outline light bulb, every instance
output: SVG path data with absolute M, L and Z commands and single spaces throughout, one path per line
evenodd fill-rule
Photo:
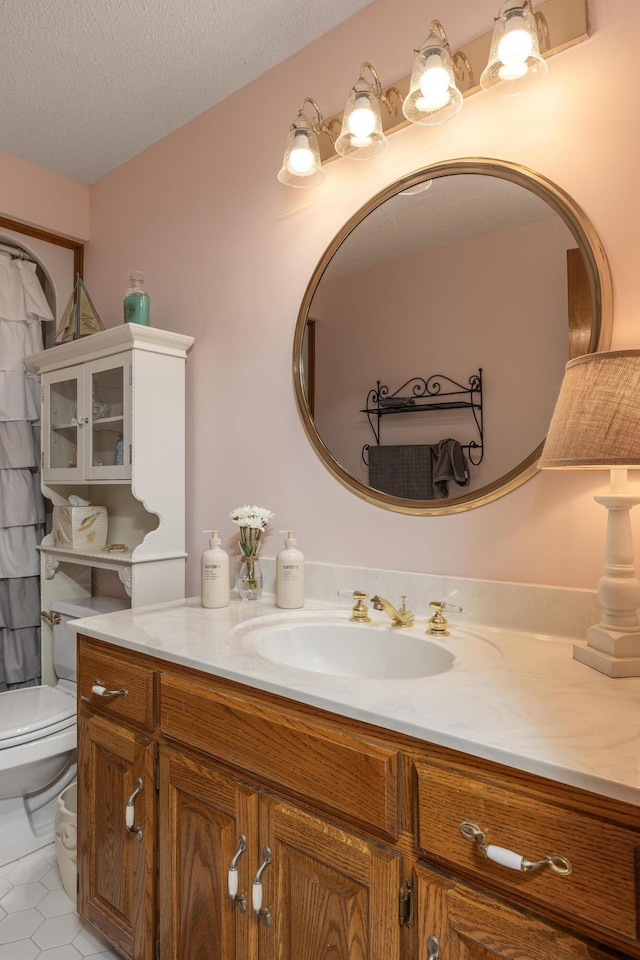
M 356 97 L 354 108 L 349 117 L 349 128 L 351 133 L 356 137 L 360 139 L 370 138 L 371 133 L 374 131 L 376 124 L 376 117 L 371 107 L 367 96 Z
M 510 29 L 502 38 L 498 48 L 498 57 L 503 62 L 498 72 L 501 79 L 506 80 L 513 80 L 518 79 L 526 74 L 528 69 L 527 60 L 533 50 L 533 39 L 529 31 L 521 28 Z
M 314 155 L 308 144 L 308 138 L 304 132 L 296 132 L 294 139 L 294 144 L 289 156 L 288 164 L 290 169 L 298 175 L 305 175 L 312 171 L 314 164 Z
M 440 65 L 435 64 L 426 68 L 420 79 L 419 85 L 422 96 L 416 103 L 417 108 L 424 111 L 431 111 L 439 109 L 446 105 L 449 100 L 449 92 L 450 78 L 447 70 L 442 66 L 440 60 Z

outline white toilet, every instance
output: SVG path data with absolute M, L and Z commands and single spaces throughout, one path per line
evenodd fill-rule
M 59 614 L 60 622 L 53 625 L 53 663 L 58 680 L 55 687 L 45 685 L 18 689 L 0 693 L 0 866 L 19 858 L 53 841 L 57 796 L 76 777 L 76 634 L 66 626 L 68 620 L 126 608 L 126 601 L 108 597 L 94 597 L 78 600 L 54 601 L 50 608 L 51 615 Z

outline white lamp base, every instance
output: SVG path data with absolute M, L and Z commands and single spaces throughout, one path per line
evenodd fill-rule
M 640 498 L 621 492 L 613 492 L 608 495 L 595 497 L 596 501 L 606 507 L 608 512 L 604 573 L 598 584 L 598 596 L 603 608 L 601 622 L 587 630 L 587 643 L 574 645 L 573 658 L 610 677 L 620 678 L 640 676 L 640 622 L 637 609 L 640 605 L 640 583 L 635 576 L 634 557 L 630 519 L 630 509 L 640 502 Z
M 640 656 L 616 656 L 595 648 L 588 644 L 579 644 L 575 643 L 573 649 L 573 659 L 581 662 L 612 678 L 640 677 Z M 597 631 L 598 627 L 590 629 Z

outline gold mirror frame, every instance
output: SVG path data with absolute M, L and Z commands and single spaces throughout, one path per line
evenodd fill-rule
M 523 166 L 497 160 L 478 158 L 467 158 L 432 165 L 399 179 L 375 196 L 351 217 L 324 252 L 308 284 L 298 315 L 293 344 L 293 369 L 295 393 L 298 409 L 309 440 L 325 466 L 341 484 L 357 496 L 374 505 L 400 513 L 423 516 L 447 515 L 474 509 L 508 494 L 534 476 L 544 440 L 518 465 L 498 479 L 470 493 L 443 501 L 402 499 L 368 486 L 347 472 L 332 455 L 317 432 L 305 393 L 303 379 L 303 345 L 309 309 L 319 283 L 330 261 L 347 236 L 378 206 L 397 194 L 423 181 L 459 174 L 478 174 L 506 179 L 525 188 L 542 199 L 560 216 L 575 238 L 587 269 L 593 308 L 589 346 L 585 353 L 607 350 L 611 339 L 613 297 L 611 279 L 607 258 L 595 229 L 584 213 L 568 194 L 541 175 Z

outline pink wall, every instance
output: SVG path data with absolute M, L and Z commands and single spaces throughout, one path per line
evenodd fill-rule
M 401 174 L 450 158 L 477 156 L 509 160 L 535 169 L 573 195 L 598 230 L 611 264 L 616 305 L 613 347 L 640 346 L 640 253 L 637 176 L 640 135 L 634 108 L 636 45 L 640 30 L 640 4 L 635 0 L 589 0 L 592 38 L 552 59 L 546 82 L 523 98 L 502 99 L 483 93 L 467 99 L 458 118 L 433 130 L 411 126 L 393 135 L 388 152 L 370 165 L 342 159 L 327 166 L 327 182 L 315 191 L 292 191 L 277 182 L 286 132 L 303 96 L 314 96 L 327 116 L 341 108 L 363 60 L 371 61 L 387 84 L 410 72 L 413 48 L 426 36 L 431 18 L 443 18 L 453 48 L 490 28 L 499 0 L 379 0 L 300 53 L 91 187 L 91 241 L 87 251 L 87 284 L 106 325 L 121 323 L 121 299 L 129 266 L 146 270 L 154 325 L 192 334 L 197 339 L 188 362 L 187 479 L 188 591 L 198 591 L 198 558 L 206 543 L 202 530 L 217 526 L 229 548 L 236 536 L 228 511 L 247 501 L 273 509 L 277 516 L 264 551 L 272 556 L 281 544 L 280 529 L 294 529 L 309 560 L 526 582 L 594 587 L 602 567 L 605 514 L 591 496 L 606 485 L 606 475 L 541 474 L 506 497 L 480 509 L 450 517 L 414 518 L 382 510 L 353 496 L 328 473 L 308 443 L 295 407 L 291 370 L 292 340 L 299 304 L 318 259 L 342 224 L 368 199 Z M 636 511 L 636 542 L 640 544 L 640 511 Z
M 0 211 L 2 215 L 29 225 L 79 241 L 86 241 L 89 237 L 89 187 L 4 152 L 0 151 Z

